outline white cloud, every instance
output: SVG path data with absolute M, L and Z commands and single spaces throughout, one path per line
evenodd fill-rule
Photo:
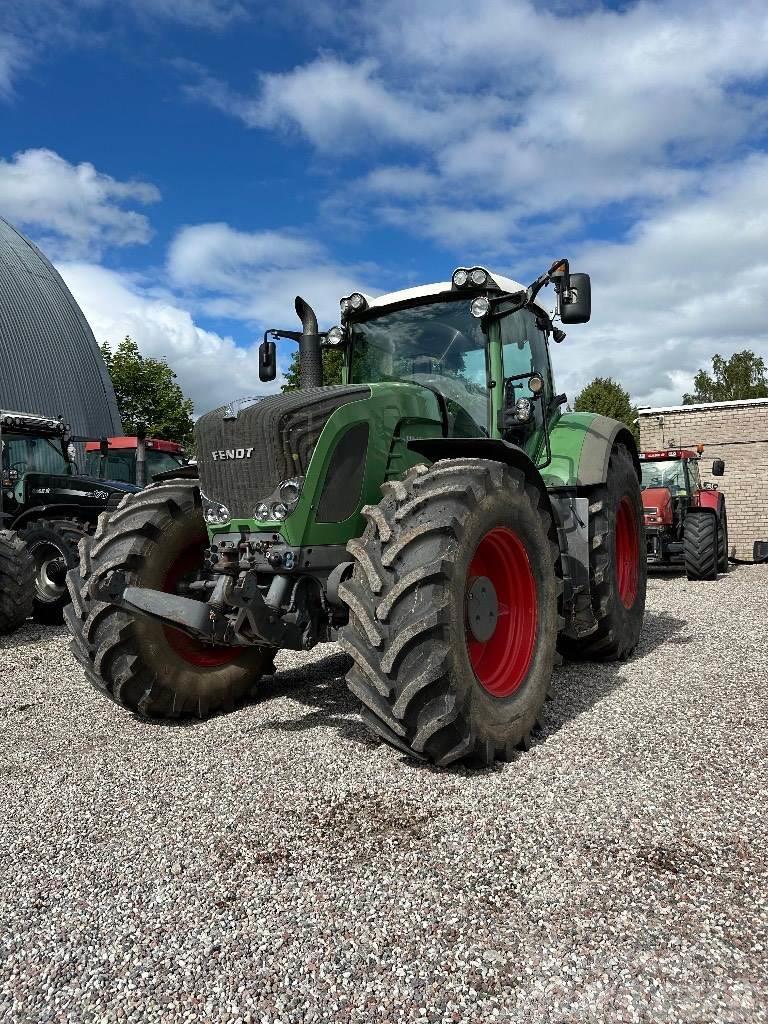
M 0 31 L 0 100 L 8 99 L 12 93 L 13 81 L 15 74 L 22 65 L 24 50 L 22 45 L 13 35 Z
M 79 262 L 64 262 L 57 266 L 82 309 L 99 342 L 108 341 L 113 347 L 127 334 L 137 342 L 142 355 L 165 359 L 176 373 L 183 390 L 194 401 L 195 415 L 199 415 L 238 396 L 261 394 L 274 390 L 277 385 L 264 385 L 258 379 L 257 344 L 244 348 L 238 347 L 233 339 L 202 328 L 180 301 L 171 295 L 160 297 L 130 277 L 94 264 Z
M 319 320 L 327 326 L 338 321 L 340 296 L 360 288 L 370 288 L 371 267 L 346 267 L 331 258 L 320 244 L 288 231 L 241 232 L 221 222 L 187 227 L 179 231 L 170 248 L 168 260 L 169 275 L 175 286 L 192 296 L 201 309 L 211 315 L 241 320 L 262 329 L 267 326 L 296 327 L 293 305 L 297 290 L 316 310 Z
M 611 375 L 621 380 L 642 404 L 677 403 L 690 387 L 696 370 L 708 364 L 715 351 L 726 356 L 747 347 L 768 358 L 764 310 L 768 284 L 768 254 L 763 243 L 768 232 L 768 156 L 762 154 L 741 163 L 723 165 L 707 173 L 698 196 L 673 203 L 638 222 L 625 243 L 586 243 L 574 258 L 574 268 L 591 272 L 593 285 L 593 318 L 590 326 L 570 329 L 568 340 L 553 352 L 561 383 L 573 395 L 590 377 Z
M 11 222 L 34 231 L 46 249 L 70 257 L 83 254 L 96 255 L 106 246 L 120 246 L 147 242 L 151 235 L 150 223 L 144 214 L 125 207 L 130 204 L 145 205 L 159 200 L 160 193 L 153 185 L 135 181 L 120 181 L 96 170 L 91 163 L 72 164 L 49 149 L 30 149 L 16 154 L 9 160 L 0 160 L 0 212 Z
M 477 119 L 478 98 L 430 88 L 399 91 L 388 82 L 373 59 L 349 63 L 332 56 L 321 56 L 309 63 L 284 73 L 269 73 L 260 75 L 258 91 L 252 96 L 236 93 L 219 80 L 198 72 L 198 82 L 187 87 L 187 93 L 239 118 L 250 127 L 297 130 L 307 137 L 318 150 L 324 153 L 353 151 L 363 145 L 378 147 L 387 143 L 417 147 L 444 142 Z M 502 108 L 498 100 L 491 95 L 483 101 L 484 118 L 491 123 Z

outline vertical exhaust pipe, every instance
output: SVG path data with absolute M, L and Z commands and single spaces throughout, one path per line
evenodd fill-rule
M 146 475 L 146 445 L 147 429 L 145 423 L 138 423 L 136 427 L 137 433 L 136 466 L 136 485 L 140 487 L 145 487 L 147 482 Z
M 299 342 L 299 366 L 300 388 L 321 387 L 323 383 L 322 358 L 317 318 L 311 307 L 298 295 L 295 300 L 295 306 L 296 312 L 302 323 L 302 332 Z

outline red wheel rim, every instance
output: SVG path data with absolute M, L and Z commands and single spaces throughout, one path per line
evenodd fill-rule
M 489 639 L 484 642 L 478 641 L 467 627 L 466 640 L 470 661 L 476 677 L 485 690 L 496 697 L 508 697 L 518 689 L 527 675 L 534 653 L 538 619 L 536 586 L 526 549 L 516 533 L 505 527 L 496 527 L 483 537 L 470 563 L 467 593 L 477 577 L 485 577 L 492 583 L 498 603 L 498 612 L 495 629 Z
M 188 664 L 199 667 L 214 668 L 228 664 L 236 658 L 239 652 L 237 648 L 212 646 L 198 641 L 181 631 L 163 625 L 164 633 L 172 649 Z M 179 582 L 186 576 L 193 574 L 200 565 L 202 556 L 202 544 L 192 544 L 183 551 L 168 569 L 161 589 L 166 593 L 175 593 Z
M 639 547 L 636 512 L 632 502 L 628 496 L 624 496 L 618 506 L 615 536 L 615 558 L 617 582 L 619 597 L 626 608 L 631 608 L 637 598 L 639 567 Z

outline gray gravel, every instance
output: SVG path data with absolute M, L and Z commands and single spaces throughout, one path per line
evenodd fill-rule
M 307 656 L 285 655 L 253 704 L 230 716 L 194 725 L 151 725 L 136 721 L 89 690 L 68 651 L 65 631 L 30 627 L 0 643 L 3 810 L 0 833 L 0 1021 L 112 1022 L 455 1021 L 768 1022 L 768 884 L 766 826 L 768 652 L 767 567 L 741 567 L 715 584 L 692 584 L 674 577 L 652 579 L 645 636 L 636 657 L 625 665 L 562 668 L 536 744 L 513 763 L 487 771 L 417 767 L 364 733 L 343 683 L 344 659 L 331 647 Z

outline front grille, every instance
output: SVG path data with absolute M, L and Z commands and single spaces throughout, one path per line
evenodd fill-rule
M 235 518 L 252 518 L 256 505 L 272 494 L 282 480 L 304 475 L 322 429 L 333 411 L 347 403 L 369 397 L 371 392 L 366 385 L 312 388 L 263 398 L 246 408 L 241 408 L 235 417 L 229 416 L 231 409 L 225 405 L 199 418 L 195 429 L 198 465 L 202 491 L 210 498 L 224 504 Z M 214 459 L 212 452 L 231 452 L 237 456 L 239 449 L 253 449 L 250 457 Z

